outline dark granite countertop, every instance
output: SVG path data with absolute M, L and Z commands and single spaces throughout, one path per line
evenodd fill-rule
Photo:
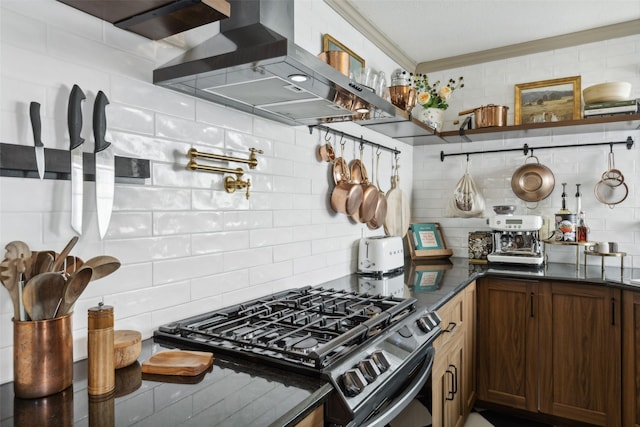
M 250 426 L 279 426 L 294 425 L 310 410 L 322 403 L 332 391 L 332 386 L 324 380 L 301 375 L 263 365 L 235 359 L 223 354 L 215 354 L 214 365 L 211 371 L 198 378 L 196 384 L 158 382 L 142 379 L 139 363 L 117 371 L 115 395 L 105 399 L 90 399 L 87 393 L 87 375 L 86 360 L 74 363 L 74 385 L 63 392 L 45 398 L 29 400 L 14 398 L 12 382 L 0 386 L 0 427 L 17 426 L 64 426 L 79 425 L 102 426 L 166 426 L 183 425 Z M 607 266 L 603 272 L 600 267 L 568 264 L 549 264 L 540 269 L 531 269 L 520 267 L 500 267 L 484 264 L 470 264 L 466 258 L 453 258 L 443 261 L 414 263 L 407 259 L 404 271 L 397 276 L 380 279 L 353 274 L 322 284 L 326 288 L 346 289 L 362 292 L 385 292 L 400 296 L 416 298 L 420 307 L 435 310 L 475 279 L 486 275 L 507 277 L 585 282 L 630 289 L 640 290 L 640 269 L 624 269 Z M 140 362 L 164 348 L 149 339 L 144 341 Z

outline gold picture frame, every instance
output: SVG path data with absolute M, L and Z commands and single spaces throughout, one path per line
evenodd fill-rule
M 349 63 L 350 67 L 350 71 L 354 76 L 358 76 L 365 68 L 365 60 L 343 44 L 330 35 L 325 33 L 322 38 L 322 51 L 343 51 L 348 53 L 350 58 Z
M 514 125 L 522 124 L 543 123 L 571 120 L 577 120 L 581 118 L 581 76 L 574 76 L 562 78 L 520 84 L 515 84 Z

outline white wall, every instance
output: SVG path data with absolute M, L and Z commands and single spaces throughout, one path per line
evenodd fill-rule
M 454 153 L 512 148 L 522 148 L 525 143 L 532 147 L 625 141 L 630 135 L 636 143 L 630 151 L 624 145 L 614 146 L 615 166 L 622 171 L 629 188 L 628 198 L 613 209 L 598 202 L 594 194 L 594 187 L 607 167 L 608 146 L 584 147 L 533 151 L 541 163 L 549 167 L 555 175 L 555 188 L 549 197 L 538 204 L 525 202 L 516 197 L 511 188 L 511 175 L 526 161 L 523 152 L 490 153 L 470 156 L 470 173 L 486 199 L 486 214 L 492 214 L 491 205 L 517 204 L 519 214 L 538 214 L 552 217 L 561 207 L 562 182 L 567 182 L 568 208 L 575 212 L 576 184 L 581 184 L 582 204 L 591 230 L 589 240 L 618 242 L 620 250 L 626 252 L 625 266 L 640 267 L 640 140 L 640 130 L 609 132 L 604 131 L 571 135 L 554 135 L 517 139 L 499 138 L 493 141 L 447 144 L 419 147 L 414 150 L 414 166 L 413 219 L 418 222 L 439 221 L 445 230 L 448 246 L 454 249 L 455 256 L 467 257 L 468 232 L 488 229 L 484 218 L 479 219 L 445 218 L 445 207 L 465 169 L 467 159 L 463 156 L 449 157 L 440 162 L 440 152 Z M 457 112 L 489 104 L 505 105 L 509 107 L 508 124 L 513 124 L 514 84 L 581 75 L 582 88 L 606 81 L 629 81 L 633 84 L 632 97 L 640 97 L 640 35 L 637 35 L 547 52 L 429 74 L 432 81 L 464 76 L 466 87 L 454 93 L 450 107 L 446 112 L 446 129 L 457 129 L 451 122 L 459 118 Z M 575 262 L 575 248 L 549 246 L 550 260 L 561 262 Z M 620 265 L 620 259 L 606 259 L 606 265 Z M 600 263 L 600 258 L 590 257 L 589 263 Z
M 307 127 L 288 127 L 198 100 L 152 85 L 152 70 L 180 53 L 177 48 L 123 31 L 54 0 L 3 0 L 0 5 L 1 66 L 0 73 L 0 142 L 32 146 L 28 109 L 30 100 L 42 103 L 43 140 L 47 148 L 69 149 L 66 121 L 68 92 L 77 83 L 88 97 L 83 106 L 85 151 L 93 152 L 91 116 L 96 93 L 101 89 L 109 97 L 107 139 L 112 141 L 117 155 L 151 160 L 151 178 L 143 184 L 117 184 L 111 225 L 103 242 L 98 237 L 92 182 L 85 185 L 84 232 L 72 253 L 84 259 L 103 254 L 119 257 L 123 266 L 109 277 L 91 283 L 74 309 L 74 358 L 86 357 L 86 310 L 101 301 L 114 306 L 116 329 L 136 329 L 146 338 L 163 323 L 288 288 L 317 284 L 355 271 L 356 241 L 363 235 L 380 234 L 331 211 L 329 164 L 316 161 L 316 147 L 324 141 L 317 131 L 310 135 Z M 0 178 L 0 246 L 17 239 L 25 242 L 34 250 L 61 250 L 71 237 L 69 181 Z M 298 0 L 296 10 L 296 43 L 313 53 L 321 51 L 321 34 L 331 34 L 368 60 L 369 64 L 390 74 L 396 66 L 319 0 Z M 251 198 L 247 201 L 242 192 L 230 195 L 223 190 L 221 174 L 186 171 L 186 152 L 192 146 L 203 151 L 223 151 L 246 158 L 250 146 L 262 149 L 257 169 L 246 174 L 252 181 Z M 0 290 L 0 383 L 12 380 L 12 306 L 6 291 Z M 400 149 L 401 179 L 404 192 L 411 194 L 412 148 L 383 136 L 364 134 L 377 143 Z M 391 171 L 391 154 L 383 151 L 380 183 L 388 190 Z M 345 154 L 350 158 L 357 153 L 350 140 Z M 372 154 L 368 146 L 363 153 L 367 166 Z

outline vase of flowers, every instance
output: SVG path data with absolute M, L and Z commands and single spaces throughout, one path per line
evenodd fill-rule
M 439 80 L 432 84 L 429 83 L 428 75 L 424 74 L 411 74 L 411 83 L 418 93 L 417 100 L 417 110 L 415 115 L 417 119 L 423 122 L 437 131 L 442 131 L 444 119 L 444 112 L 448 107 L 448 101 L 454 90 L 464 87 L 463 78 L 462 76 L 456 80 L 450 79 L 445 86 L 440 87 L 440 82 Z

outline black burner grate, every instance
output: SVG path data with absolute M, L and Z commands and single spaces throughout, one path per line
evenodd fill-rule
M 241 354 L 250 354 L 277 361 L 318 369 L 327 367 L 389 326 L 402 319 L 415 310 L 415 300 L 329 289 L 306 287 L 280 293 L 162 326 L 155 334 L 160 337 Z

